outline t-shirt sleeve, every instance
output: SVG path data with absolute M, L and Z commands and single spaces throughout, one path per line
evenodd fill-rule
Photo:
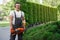
M 23 11 L 21 15 L 24 17 L 24 13 Z
M 12 11 L 11 10 L 9 16 L 14 16 L 14 12 Z

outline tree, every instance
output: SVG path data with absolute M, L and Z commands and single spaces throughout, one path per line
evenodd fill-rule
M 9 2 L 5 5 L 1 5 L 3 13 L 6 14 L 3 16 L 8 16 L 10 11 L 10 10 L 14 9 L 13 4 L 14 6 L 14 2 L 12 1 Z
M 0 4 L 0 17 L 4 18 L 5 15 L 7 17 L 9 14 L 10 10 L 14 9 L 13 5 L 14 7 L 14 1 L 12 0 L 11 1 L 6 3 L 6 5 L 2 4 L 1 6 Z

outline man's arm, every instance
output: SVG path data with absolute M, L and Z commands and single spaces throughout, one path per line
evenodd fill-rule
M 10 21 L 9 20 L 10 24 L 10 28 L 12 28 L 12 24 L 13 16 L 10 15 L 9 17 Z
M 22 16 L 22 23 L 25 30 L 26 23 L 25 18 L 26 17 Z
M 25 29 L 26 23 L 24 16 L 22 21 L 24 26 Z

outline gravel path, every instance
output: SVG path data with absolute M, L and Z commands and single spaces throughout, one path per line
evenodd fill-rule
M 0 40 L 9 40 L 10 38 L 10 32 L 8 31 L 10 31 L 9 28 L 10 27 L 0 27 Z

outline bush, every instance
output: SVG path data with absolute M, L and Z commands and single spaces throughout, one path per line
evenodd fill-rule
M 23 38 L 25 39 L 23 40 L 60 40 L 60 29 L 58 27 L 57 22 L 59 24 L 60 21 L 55 22 L 46 24 L 44 24 L 41 26 L 29 28 L 25 33 Z

